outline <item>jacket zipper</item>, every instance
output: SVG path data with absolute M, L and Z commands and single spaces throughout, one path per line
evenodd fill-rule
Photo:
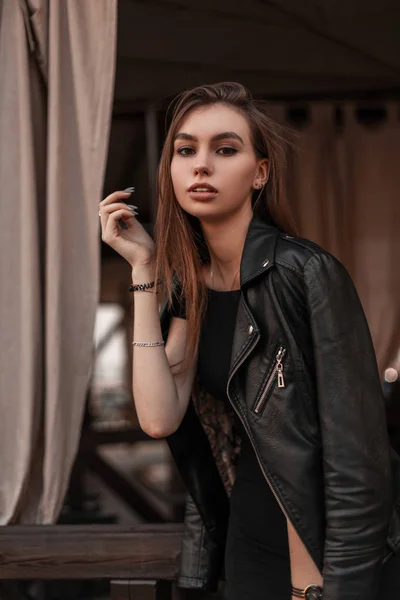
M 264 405 L 269 396 L 277 377 L 278 388 L 285 388 L 285 384 L 283 370 L 283 359 L 286 353 L 286 349 L 282 346 L 280 346 L 276 355 L 274 367 L 268 379 L 264 390 L 254 409 L 254 411 L 257 415 L 261 413 Z
M 238 416 L 248 436 L 251 443 L 261 470 L 265 479 L 271 490 L 277 502 L 286 518 L 290 523 L 296 533 L 301 543 L 317 571 L 322 577 L 322 573 L 316 564 L 301 537 L 297 529 L 289 517 L 268 477 L 262 464 L 254 444 L 253 439 L 243 418 L 233 402 L 229 392 L 229 385 L 233 376 L 251 352 L 255 344 L 253 343 L 242 356 L 229 376 L 226 390 L 228 398 L 231 404 Z

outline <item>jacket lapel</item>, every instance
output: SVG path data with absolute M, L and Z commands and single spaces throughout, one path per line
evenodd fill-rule
M 244 244 L 240 269 L 241 279 L 241 288 L 242 292 L 236 319 L 229 377 L 230 382 L 236 370 L 244 359 L 256 346 L 260 338 L 260 329 L 250 309 L 247 288 L 256 278 L 265 275 L 275 264 L 275 251 L 278 237 L 280 233 L 279 229 L 258 217 L 252 217 Z
M 262 220 L 258 217 L 254 216 L 250 223 L 246 237 L 243 250 L 240 269 L 240 279 L 242 288 L 252 281 L 255 278 L 269 270 L 274 265 L 275 259 L 275 253 L 276 245 L 280 231 L 277 227 L 272 225 L 270 222 Z

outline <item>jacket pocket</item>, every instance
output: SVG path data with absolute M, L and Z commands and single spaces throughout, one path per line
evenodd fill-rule
M 285 388 L 284 367 L 284 362 L 286 353 L 286 349 L 282 345 L 278 347 L 275 358 L 273 362 L 272 369 L 269 374 L 263 390 L 254 404 L 253 411 L 257 416 L 261 415 L 266 404 L 277 384 L 279 388 Z

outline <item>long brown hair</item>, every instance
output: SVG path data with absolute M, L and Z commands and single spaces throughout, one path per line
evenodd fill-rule
M 183 120 L 189 112 L 202 106 L 220 103 L 237 109 L 246 117 L 249 124 L 253 146 L 257 158 L 268 158 L 270 162 L 269 180 L 261 193 L 256 191 L 253 195 L 253 213 L 261 218 L 268 217 L 279 227 L 290 234 L 296 234 L 296 230 L 285 192 L 286 149 L 288 138 L 286 131 L 268 116 L 263 102 L 254 99 L 249 91 L 239 83 L 226 82 L 196 87 L 180 94 L 173 102 L 172 117 L 161 156 L 158 173 L 158 207 L 155 228 L 156 252 L 156 280 L 162 279 L 161 292 L 168 296 L 171 304 L 175 293 L 178 297 L 174 299 L 185 303 L 188 326 L 187 348 L 183 368 L 188 366 L 196 351 L 203 317 L 207 301 L 207 291 L 201 277 L 202 266 L 211 260 L 198 219 L 183 210 L 175 197 L 171 175 L 171 164 L 174 148 L 174 139 Z

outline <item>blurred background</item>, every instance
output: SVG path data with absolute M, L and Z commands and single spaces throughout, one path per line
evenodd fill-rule
M 149 439 L 138 427 L 131 391 L 132 335 L 132 303 L 129 265 L 101 241 L 97 203 L 114 190 L 136 186 L 132 202 L 139 207 L 139 218 L 151 233 L 156 211 L 156 170 L 165 134 L 168 105 L 175 94 L 189 87 L 221 81 L 240 81 L 257 97 L 267 100 L 272 117 L 296 131 L 296 143 L 288 155 L 287 185 L 300 233 L 335 254 L 348 268 L 358 289 L 371 330 L 388 407 L 388 423 L 394 447 L 400 452 L 400 407 L 398 373 L 400 369 L 400 6 L 397 1 L 249 0 L 204 0 L 200 3 L 179 0 L 0 0 L 0 268 L 0 404 L 4 418 L 0 422 L 0 524 L 125 524 L 181 522 L 185 493 L 163 441 Z M 107 584 L 71 581 L 37 586 L 29 583 L 3 592 L 7 598 L 86 598 L 108 593 Z

